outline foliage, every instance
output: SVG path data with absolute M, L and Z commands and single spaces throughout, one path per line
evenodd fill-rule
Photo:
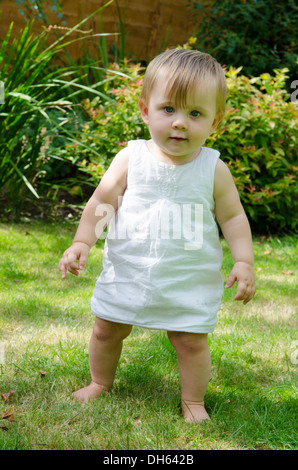
M 46 3 L 51 11 L 55 12 L 56 15 L 59 20 L 63 20 L 64 16 L 62 12 L 62 2 L 59 0 L 43 0 L 43 2 L 40 0 L 14 0 L 16 4 L 20 7 L 18 11 L 20 15 L 24 17 L 25 20 L 30 20 L 33 16 L 37 20 L 42 19 L 47 25 L 48 23 L 47 17 L 45 13 L 44 7 L 41 3 Z M 62 24 L 65 24 L 65 21 L 62 21 Z
M 141 70 L 139 64 L 132 64 L 126 59 L 122 65 L 114 63 L 109 70 L 118 73 L 113 79 L 106 83 L 105 92 L 114 99 L 108 103 L 103 103 L 97 96 L 92 100 L 86 98 L 83 102 L 83 106 L 89 117 L 89 121 L 82 125 L 80 132 L 80 142 L 84 147 L 77 144 L 67 146 L 63 153 L 65 158 L 71 156 L 77 161 L 81 168 L 84 168 L 87 172 L 95 177 L 95 184 L 108 167 L 112 159 L 118 151 L 126 145 L 129 140 L 140 138 L 149 138 L 149 133 L 141 118 L 138 106 L 138 99 L 142 83 Z
M 205 144 L 220 149 L 223 160 L 228 164 L 234 177 L 244 206 L 257 233 L 264 233 L 270 231 L 295 230 L 297 226 L 297 188 L 295 182 L 297 167 L 297 150 L 298 146 L 297 131 L 297 102 L 288 102 L 288 95 L 284 87 L 287 69 L 275 70 L 275 77 L 265 73 L 259 77 L 249 78 L 240 74 L 241 67 L 237 69 L 231 68 L 226 72 L 228 89 L 228 95 L 226 113 L 222 124 Z
M 98 40 L 98 57 L 94 61 L 87 54 L 78 62 L 74 62 L 67 54 L 65 46 L 72 42 L 70 34 L 75 31 L 83 33 L 79 28 L 89 17 L 73 28 L 64 28 L 65 34 L 48 47 L 47 40 L 50 27 L 34 38 L 31 32 L 33 23 L 28 23 L 15 41 L 10 39 L 12 24 L 0 49 L 0 104 L 4 85 L 4 103 L 0 108 L 0 189 L 4 190 L 9 202 L 19 209 L 26 189 L 38 196 L 50 188 L 55 190 L 71 188 L 71 194 L 85 198 L 84 191 L 86 183 L 95 186 L 117 152 L 131 139 L 149 138 L 148 130 L 142 121 L 138 107 L 143 71 L 140 66 L 125 59 L 123 55 L 125 37 L 120 40 L 117 56 L 120 62 L 109 65 L 109 56 L 104 34 L 89 36 Z M 239 74 L 247 71 L 245 54 L 242 54 L 244 68 L 229 68 L 226 73 L 228 84 L 227 112 L 221 125 L 205 144 L 220 149 L 223 160 L 227 162 L 234 176 L 243 204 L 255 231 L 259 232 L 296 230 L 297 195 L 295 183 L 295 172 L 297 168 L 297 137 L 295 131 L 297 124 L 297 103 L 290 102 L 286 87 L 289 69 L 274 69 L 272 74 L 262 73 L 251 78 Z M 244 16 L 261 10 L 263 2 L 250 0 L 236 4 Z M 226 2 L 215 2 L 212 8 L 223 8 Z M 294 58 L 294 49 L 287 49 L 288 57 Z M 280 60 L 286 60 L 285 48 L 281 50 Z M 190 43 L 184 47 L 195 47 L 195 41 L 192 37 Z M 58 68 L 54 59 L 59 57 L 62 66 Z M 277 2 L 276 6 L 282 11 L 282 6 Z M 288 26 L 285 19 L 279 21 Z
M 49 141 L 56 137 L 73 141 L 77 131 L 78 122 L 80 118 L 80 101 L 82 97 L 82 93 L 87 91 L 89 96 L 93 95 L 100 96 L 103 102 L 113 100 L 102 91 L 106 80 L 110 80 L 112 76 L 88 86 L 83 83 L 85 69 L 74 65 L 58 67 L 55 59 L 72 40 L 68 37 L 90 18 L 90 16 L 74 27 L 66 30 L 65 34 L 51 44 L 47 43 L 49 29 L 45 29 L 39 36 L 33 36 L 32 31 L 33 22 L 27 23 L 15 40 L 10 39 L 13 23 L 9 29 L 0 49 L 0 82 L 4 88 L 4 103 L 0 108 L 0 151 L 1 155 L 0 170 L 0 189 L 5 188 L 9 203 L 20 208 L 21 190 L 28 189 L 38 197 L 34 186 L 39 178 L 48 172 L 53 171 L 61 161 L 61 157 L 44 153 Z
M 263 72 L 272 73 L 275 68 L 289 67 L 291 80 L 297 78 L 297 65 L 298 45 L 297 41 L 298 7 L 295 0 L 225 0 L 208 2 L 190 0 L 194 10 L 201 13 L 196 35 L 198 49 L 208 52 L 216 57 L 219 62 L 228 66 L 243 67 L 243 74 L 259 76 Z
M 241 69 L 230 68 L 226 73 L 228 89 L 228 95 L 226 113 L 222 123 L 213 135 L 207 140 L 206 145 L 218 149 L 221 153 L 221 157 L 229 166 L 233 175 L 245 209 L 251 221 L 254 230 L 258 233 L 286 231 L 296 229 L 297 197 L 295 182 L 295 175 L 297 168 L 297 103 L 288 101 L 288 95 L 284 87 L 287 76 L 287 69 L 275 70 L 275 75 L 263 74 L 259 77 L 249 78 L 240 74 Z M 87 147 L 69 146 L 63 151 L 77 160 L 80 166 L 95 177 L 95 184 L 106 169 L 114 155 L 132 138 L 149 138 L 148 131 L 141 121 L 138 105 L 142 82 L 140 67 L 127 63 L 123 70 L 130 77 L 120 76 L 106 84 L 106 93 L 114 95 L 116 101 L 104 107 L 96 97 L 93 101 L 85 100 L 84 105 L 91 121 L 82 126 L 81 141 Z M 113 65 L 120 73 L 121 67 Z M 89 148 L 96 149 L 92 154 Z

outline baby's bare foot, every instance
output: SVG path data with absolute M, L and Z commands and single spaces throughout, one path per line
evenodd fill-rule
M 186 422 L 190 422 L 194 423 L 195 422 L 199 423 L 205 420 L 210 420 L 210 418 L 204 406 L 204 402 L 197 402 L 182 400 L 182 413 L 184 418 Z
M 100 385 L 93 382 L 92 382 L 87 386 L 80 389 L 75 392 L 74 391 L 73 397 L 78 400 L 85 402 L 90 399 L 91 400 L 96 398 L 102 393 L 107 391 L 104 387 Z

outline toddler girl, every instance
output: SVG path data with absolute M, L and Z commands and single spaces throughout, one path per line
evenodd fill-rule
M 75 393 L 74 397 L 84 401 L 95 398 L 112 387 L 123 341 L 130 333 L 133 325 L 155 329 L 164 329 L 176 351 L 180 376 L 182 412 L 185 420 L 198 422 L 210 418 L 203 404 L 210 376 L 211 363 L 207 337 L 215 328 L 223 292 L 223 281 L 220 273 L 222 253 L 215 217 L 219 224 L 233 256 L 234 266 L 226 283 L 227 288 L 238 282 L 235 300 L 242 300 L 245 305 L 255 294 L 252 244 L 250 228 L 229 169 L 219 158 L 219 152 L 203 146 L 206 139 L 216 128 L 224 114 L 226 91 L 225 75 L 220 65 L 208 54 L 182 49 L 173 49 L 159 55 L 148 66 L 139 103 L 141 115 L 150 132 L 151 139 L 132 141 L 116 155 L 84 210 L 72 246 L 65 251 L 59 265 L 63 279 L 68 271 L 76 275 L 84 268 L 90 249 L 101 235 L 110 220 L 103 256 L 103 270 L 97 281 L 91 301 L 95 322 L 90 342 L 89 357 L 92 382 Z

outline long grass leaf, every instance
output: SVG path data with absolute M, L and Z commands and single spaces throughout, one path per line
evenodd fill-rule
M 24 74 L 26 77 L 30 77 L 29 71 L 27 65 L 27 60 L 31 61 L 30 62 L 30 66 L 33 67 L 34 63 L 32 59 L 31 51 L 35 41 L 37 41 L 36 37 L 34 40 L 30 34 L 33 23 L 27 24 L 26 26 L 17 39 L 17 42 L 13 42 L 9 55 L 8 62 L 12 64 L 11 70 L 6 77 L 6 87 L 14 89 L 23 81 Z M 5 71 L 2 73 L 6 73 L 6 69 Z
M 42 60 L 44 60 L 44 58 L 51 58 L 55 55 L 57 55 L 60 50 L 63 50 L 66 57 L 67 57 L 69 65 L 75 66 L 75 62 L 71 57 L 66 50 L 67 46 L 72 45 L 76 42 L 80 42 L 80 41 L 88 39 L 89 40 L 93 38 L 104 36 L 117 36 L 120 34 L 118 33 L 96 33 L 86 36 L 82 36 L 78 38 L 72 39 L 68 41 L 56 46 L 55 50 L 50 49 L 42 52 L 41 59 L 37 58 L 37 61 Z M 44 54 L 48 52 L 49 52 L 48 57 Z
M 107 95 L 95 89 L 96 84 L 95 84 L 91 86 L 86 86 L 82 84 L 74 82 L 75 81 L 67 82 L 63 80 L 55 79 L 54 82 L 56 83 L 60 83 L 68 86 L 70 85 L 74 86 L 99 96 L 103 98 L 107 101 L 114 102 L 114 100 Z
M 11 33 L 13 26 L 13 22 L 12 22 L 9 27 L 8 32 L 7 32 L 4 40 L 1 47 L 0 52 L 0 66 L 5 56 L 5 54 L 8 44 Z
M 7 86 L 12 82 L 14 87 L 16 83 L 19 83 L 20 70 L 23 65 L 26 55 L 29 54 L 30 49 L 28 47 L 29 42 L 28 40 L 32 26 L 32 23 L 27 23 L 23 31 L 19 35 L 15 43 L 14 41 L 11 53 L 12 51 L 13 55 L 13 67 L 11 72 L 7 78 Z
M 125 48 L 126 38 L 125 33 L 124 22 L 122 21 L 121 12 L 119 5 L 118 0 L 115 0 L 118 16 L 119 23 L 120 27 L 120 56 L 118 59 L 121 61 L 123 61 L 125 56 Z
M 56 41 L 47 48 L 44 52 L 50 51 L 51 49 L 56 48 L 58 44 L 59 44 L 67 37 L 71 34 L 75 32 L 85 23 L 95 15 L 101 11 L 109 5 L 115 1 L 116 0 L 109 0 L 108 2 L 98 9 L 96 10 L 90 15 L 82 20 L 82 21 L 71 28 L 62 36 Z
M 24 182 L 25 184 L 28 188 L 33 194 L 35 197 L 39 199 L 39 196 L 31 184 L 26 177 L 19 169 L 15 163 L 10 159 L 9 162 L 20 177 Z
M 18 92 L 10 92 L 9 91 L 8 96 L 11 96 L 23 99 L 31 102 L 32 101 L 36 101 L 32 97 L 26 94 Z

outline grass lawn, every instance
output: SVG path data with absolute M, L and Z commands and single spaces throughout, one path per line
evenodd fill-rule
M 113 390 L 95 401 L 83 405 L 72 400 L 72 391 L 89 382 L 88 345 L 93 323 L 93 316 L 90 311 L 90 299 L 96 279 L 101 269 L 102 241 L 91 251 L 87 267 L 79 278 L 70 275 L 62 281 L 58 267 L 58 259 L 74 238 L 75 224 L 26 223 L 28 224 L 0 224 L 0 393 L 14 392 L 6 404 L 3 394 L 0 400 L 0 449 L 124 449 L 128 450 L 147 449 L 189 449 L 297 449 L 297 434 L 295 383 L 298 359 L 298 343 L 296 334 L 296 317 L 297 293 L 295 280 L 297 257 L 296 239 L 290 237 L 254 240 L 257 295 L 246 307 L 233 300 L 237 286 L 225 292 L 217 329 L 209 337 L 213 366 L 206 402 L 212 421 L 203 425 L 184 423 L 180 410 L 180 387 L 175 353 L 168 341 L 165 332 L 135 328 L 125 342 Z M 225 280 L 233 263 L 226 244 L 222 242 L 225 256 L 222 272 Z

